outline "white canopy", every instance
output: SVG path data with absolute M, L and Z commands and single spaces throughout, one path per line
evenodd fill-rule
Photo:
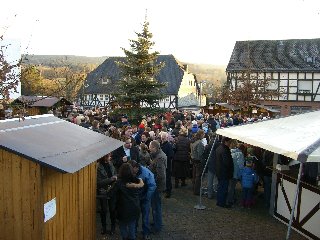
M 320 111 L 316 111 L 277 119 L 264 121 L 243 125 L 220 129 L 217 130 L 217 134 L 241 141 L 288 157 L 301 162 L 320 162 Z

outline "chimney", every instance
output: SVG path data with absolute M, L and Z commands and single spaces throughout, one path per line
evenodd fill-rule
M 184 64 L 183 67 L 186 72 L 188 72 L 188 65 L 186 64 Z

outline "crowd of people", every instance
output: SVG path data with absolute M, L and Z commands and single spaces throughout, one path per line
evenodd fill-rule
M 259 181 L 265 184 L 265 202 L 267 208 L 270 195 L 271 171 L 266 167 L 272 165 L 272 154 L 250 146 L 240 143 L 233 139 L 216 137 L 215 133 L 218 128 L 233 125 L 245 124 L 249 119 L 238 115 L 220 114 L 216 115 L 183 111 L 175 111 L 155 116 L 142 116 L 138 124 L 132 124 L 126 115 L 121 116 L 121 120 L 113 119 L 105 112 L 97 110 L 88 110 L 84 112 L 73 112 L 69 114 L 67 120 L 81 126 L 120 140 L 124 142 L 122 146 L 99 160 L 97 171 L 97 194 L 101 207 L 100 212 L 102 228 L 101 234 L 114 234 L 117 220 L 119 225 L 121 235 L 123 239 L 136 239 L 138 228 L 141 224 L 143 239 L 149 239 L 150 234 L 162 231 L 163 224 L 162 217 L 162 197 L 169 198 L 174 192 L 173 188 L 186 187 L 188 178 L 192 179 L 192 193 L 196 195 L 205 194 L 210 199 L 216 198 L 218 207 L 229 208 L 238 202 L 242 207 L 251 208 L 254 203 L 254 193 Z M 207 176 L 207 191 L 202 191 L 201 177 L 204 170 Z M 242 187 L 242 198 L 237 200 L 236 187 L 239 182 Z M 111 227 L 107 232 L 107 212 L 109 212 Z M 153 218 L 149 220 L 150 211 Z

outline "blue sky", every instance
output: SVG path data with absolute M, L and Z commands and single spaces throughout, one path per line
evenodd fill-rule
M 32 54 L 62 54 L 88 56 L 124 56 L 121 47 L 129 48 L 129 39 L 135 38 L 134 32 L 141 31 L 141 25 L 144 21 L 146 9 L 148 13 L 148 20 L 150 24 L 150 29 L 154 36 L 155 49 L 162 54 L 172 54 L 179 60 L 185 62 L 227 65 L 236 41 L 245 40 L 309 38 L 318 38 L 320 34 L 320 0 L 222 0 L 218 1 L 212 0 L 186 0 L 182 1 L 174 0 L 164 0 L 160 1 L 148 0 L 124 0 L 110 1 L 100 0 L 82 1 L 68 0 L 44 1 L 32 0 L 25 1 L 19 0 L 11 0 L 1 4 L 3 10 L 0 19 L 0 35 L 4 34 L 5 38 L 21 40 L 21 52 Z

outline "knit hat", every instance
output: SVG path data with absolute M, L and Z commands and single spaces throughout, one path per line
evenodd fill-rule
M 251 167 L 253 163 L 252 158 L 251 157 L 247 157 L 245 162 L 246 164 L 246 166 Z

